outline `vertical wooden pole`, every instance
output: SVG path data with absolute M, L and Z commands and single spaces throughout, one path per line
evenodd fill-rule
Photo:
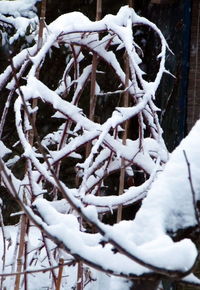
M 40 16 L 39 25 L 38 40 L 37 48 L 38 50 L 42 47 L 43 39 L 43 32 L 45 25 L 46 9 L 46 0 L 43 0 L 41 4 L 41 9 Z
M 122 194 L 124 190 L 125 180 L 125 161 L 122 157 L 121 165 L 120 176 L 119 185 L 119 189 L 118 194 L 120 195 Z M 125 88 L 127 88 L 129 84 L 129 74 L 130 76 L 129 69 L 129 65 L 128 56 L 126 52 L 125 53 L 125 59 L 124 63 L 125 67 L 125 76 L 126 74 L 125 81 Z M 128 120 L 125 122 L 123 135 L 122 140 L 123 145 L 127 144 L 126 143 L 127 136 L 128 132 L 128 124 L 129 124 Z M 124 102 L 123 106 L 126 107 L 128 107 L 129 103 L 129 95 L 128 91 L 125 91 L 124 96 Z M 121 204 L 118 208 L 117 213 L 117 222 L 120 222 L 122 219 L 122 206 Z M 129 7 L 133 7 L 133 0 L 128 0 L 128 3 Z
M 43 33 L 45 25 L 46 6 L 46 4 L 47 0 L 43 0 L 41 4 L 40 17 L 39 24 L 38 41 L 37 46 L 37 50 L 38 52 L 41 48 L 43 43 Z M 32 129 L 30 132 L 30 143 L 33 143 L 34 137 L 34 133 Z M 33 99 L 32 104 L 33 110 L 37 105 L 38 101 L 35 97 L 35 99 Z M 36 71 L 36 78 L 39 79 L 40 71 L 40 67 L 39 65 Z M 34 124 L 36 120 L 36 112 L 32 114 L 33 120 Z
M 60 265 L 59 269 L 58 276 L 56 284 L 56 290 L 60 290 L 61 283 L 62 279 L 63 268 L 64 260 L 63 258 L 60 258 L 59 263 Z
M 129 7 L 135 8 L 134 7 L 134 0 L 128 0 L 128 3 Z
M 96 98 L 95 91 L 96 83 L 96 79 L 97 61 L 97 55 L 95 54 L 93 55 L 92 66 L 91 82 L 90 93 L 90 109 L 89 118 L 92 120 L 94 120 L 95 109 L 96 105 Z M 96 7 L 96 21 L 98 21 L 101 19 L 102 11 L 102 0 L 97 0 Z
M 17 264 L 17 272 L 21 272 L 21 271 L 23 264 L 23 255 L 25 255 L 25 240 L 27 224 L 27 219 L 25 215 L 22 215 L 20 222 L 21 229 L 20 230 L 20 236 L 18 253 Z M 43 0 L 41 4 L 41 9 L 39 26 L 38 39 L 38 45 L 37 49 L 39 50 L 42 46 L 43 35 L 45 15 L 46 13 L 46 0 Z M 15 284 L 15 290 L 19 290 L 20 284 L 20 275 L 16 275 Z M 34 133 L 33 129 L 29 132 L 29 136 L 28 136 L 30 144 L 33 145 L 34 137 Z M 32 105 L 33 108 L 37 106 L 37 99 L 34 99 Z M 38 66 L 36 73 L 36 77 L 39 78 L 39 75 L 40 69 Z M 36 114 L 37 113 L 33 114 L 33 122 L 35 123 L 36 118 Z M 26 199 L 25 192 L 24 193 L 24 203 L 26 203 Z M 25 173 L 26 175 L 27 173 L 27 168 Z M 26 276 L 25 279 L 26 281 Z
M 97 62 L 97 55 L 95 54 L 93 54 L 92 65 L 91 81 L 90 92 L 90 100 L 89 115 L 89 119 L 93 121 L 94 121 L 95 111 L 97 98 L 96 97 L 95 91 L 96 85 L 96 78 Z M 102 13 L 102 0 L 97 0 L 96 5 L 96 21 L 98 21 L 101 19 Z M 88 144 L 86 148 L 86 157 L 89 155 L 91 148 L 90 144 Z
M 20 227 L 21 225 L 20 232 L 20 236 L 19 245 L 17 261 L 17 272 L 21 272 L 21 271 L 23 264 L 24 245 L 25 240 L 26 228 L 26 217 L 24 214 L 21 216 L 20 223 Z M 20 274 L 18 274 L 17 276 L 16 274 L 15 285 L 15 290 L 19 290 L 20 288 Z
M 125 178 L 125 161 L 122 157 L 121 166 L 120 175 L 119 186 L 119 190 L 118 194 L 120 195 L 122 194 L 124 190 Z M 128 56 L 126 52 L 125 55 L 125 63 L 124 61 L 125 67 L 125 73 L 126 77 L 125 78 L 125 88 L 127 88 L 129 83 L 129 65 Z M 125 145 L 126 145 L 126 141 L 128 132 L 128 120 L 125 122 L 123 135 L 122 140 L 122 144 Z M 124 101 L 123 105 L 124 107 L 128 107 L 129 103 L 129 95 L 128 91 L 125 91 L 124 96 Z M 118 208 L 117 213 L 117 222 L 121 221 L 122 217 L 122 206 L 121 204 Z
M 101 19 L 102 13 L 102 0 L 97 0 L 96 11 L 96 21 L 99 21 Z
M 93 121 L 94 121 L 95 112 L 96 104 L 97 99 L 95 90 L 96 88 L 96 73 L 98 61 L 97 56 L 94 52 L 92 60 L 91 86 L 90 87 L 90 100 L 89 115 L 89 119 Z M 84 286 L 83 275 L 83 264 L 80 260 L 80 262 L 78 262 L 77 287 L 77 290 L 83 290 Z M 98 21 L 101 19 L 102 13 L 102 0 L 97 0 L 96 3 L 96 21 Z M 87 144 L 86 149 L 86 158 L 87 158 L 91 150 L 91 144 Z M 80 223 L 81 221 L 83 219 L 80 219 Z

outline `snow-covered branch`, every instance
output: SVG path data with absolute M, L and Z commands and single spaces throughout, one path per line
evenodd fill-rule
M 168 46 L 165 39 L 157 26 L 146 19 L 137 15 L 133 9 L 126 6 L 120 9 L 117 15 L 107 15 L 102 20 L 93 22 L 79 12 L 70 13 L 63 15 L 45 27 L 42 42 L 21 51 L 11 60 L 10 64 L 0 76 L 0 89 L 9 92 L 0 123 L 0 136 L 4 136 L 4 132 L 9 106 L 14 103 L 15 130 L 17 137 L 14 144 L 10 145 L 5 136 L 0 143 L 0 165 L 1 183 L 20 205 L 22 212 L 28 217 L 24 226 L 29 246 L 29 226 L 34 225 L 38 228 L 40 244 L 28 252 L 26 247 L 26 263 L 23 270 L 18 273 L 29 273 L 28 264 L 34 260 L 38 263 L 40 255 L 46 257 L 56 286 L 56 269 L 59 259 L 66 255 L 75 262 L 81 261 L 87 266 L 100 271 L 121 277 L 137 279 L 144 278 L 166 277 L 180 280 L 184 283 L 200 284 L 198 280 L 191 274 L 197 258 L 197 248 L 188 236 L 175 242 L 175 237 L 178 232 L 188 228 L 197 229 L 199 222 L 197 204 L 199 200 L 199 164 L 200 148 L 199 139 L 200 123 L 198 122 L 189 135 L 170 156 L 165 145 L 157 113 L 159 110 L 154 103 L 157 89 L 165 71 L 165 57 Z M 151 81 L 141 68 L 144 53 L 134 39 L 133 27 L 139 26 L 148 27 L 156 33 L 160 42 L 160 51 L 156 51 L 158 70 Z M 25 32 L 35 16 L 34 7 L 37 1 L 19 1 L 0 1 L 0 20 L 6 18 L 16 29 L 20 19 L 24 21 L 14 38 Z M 45 63 L 52 51 L 55 53 L 63 49 L 67 52 L 66 64 L 57 69 L 60 79 L 54 87 L 37 73 L 45 67 Z M 127 221 L 105 223 L 105 213 L 115 218 L 114 212 L 120 207 L 134 206 L 140 202 L 141 206 L 136 214 Z M 20 177 L 9 167 L 12 147 L 20 145 L 18 160 L 25 160 Z M 90 117 L 88 95 L 88 86 L 92 81 L 95 86 L 94 93 L 97 99 L 94 109 L 101 110 L 99 116 Z M 109 98 L 116 99 L 115 106 L 110 114 L 104 113 L 100 104 Z M 124 170 L 124 187 L 120 195 L 116 194 L 119 184 L 117 180 L 122 166 Z M 51 110 L 52 114 L 51 118 L 45 120 L 45 134 L 39 122 L 47 110 Z M 123 106 L 119 96 L 126 93 L 129 97 L 128 106 Z M 125 140 L 122 134 L 125 122 L 131 124 Z M 92 76 L 93 69 L 92 58 L 93 54 L 96 58 L 96 80 Z M 110 75 L 114 78 L 112 83 L 106 83 Z M 11 2 L 15 6 L 16 14 L 10 7 Z M 56 129 L 51 120 L 57 120 Z M 137 172 L 142 174 L 137 182 Z M 123 61 L 126 56 L 126 68 Z M 2 5 L 9 2 L 8 7 Z

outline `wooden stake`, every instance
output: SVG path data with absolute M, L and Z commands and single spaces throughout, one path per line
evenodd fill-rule
M 94 121 L 95 111 L 97 98 L 95 93 L 96 83 L 96 73 L 98 61 L 97 59 L 97 55 L 95 54 L 93 54 L 92 65 L 91 81 L 90 92 L 90 102 L 89 115 L 89 119 L 93 121 Z M 102 0 L 97 0 L 96 5 L 96 21 L 98 21 L 101 19 L 102 11 Z M 91 144 L 88 144 L 86 147 L 86 158 L 89 154 L 91 149 Z
M 20 230 L 20 238 L 18 254 L 17 263 L 17 272 L 21 272 L 22 267 L 23 263 L 22 262 L 24 253 L 25 245 L 25 240 L 27 223 L 27 219 L 25 215 L 22 215 L 20 222 L 21 229 Z M 42 46 L 43 33 L 45 22 L 44 22 L 46 11 L 46 0 L 43 0 L 41 4 L 41 12 L 39 26 L 38 41 L 38 45 L 37 50 L 39 50 Z M 19 290 L 20 284 L 20 275 L 16 275 L 15 284 L 15 290 Z M 34 137 L 34 130 L 32 129 L 29 133 L 29 141 L 31 145 L 33 145 Z M 37 105 L 37 99 L 34 99 L 32 105 L 34 109 Z M 40 67 L 38 67 L 36 73 L 36 77 L 39 78 Z M 36 117 L 36 113 L 34 113 L 33 116 L 33 121 L 35 124 Z M 24 192 L 24 199 L 26 199 L 25 194 Z M 26 200 L 23 201 L 26 203 Z
M 39 51 L 41 49 L 43 41 L 43 32 L 45 25 L 46 6 L 46 0 L 43 0 L 41 4 L 41 10 L 39 24 L 38 41 L 37 47 L 37 51 Z M 33 144 L 34 137 L 34 133 L 31 129 L 29 134 L 30 136 L 30 144 Z M 32 107 L 33 109 L 37 106 L 38 102 L 37 98 L 34 98 L 32 102 Z M 36 78 L 39 79 L 40 71 L 40 66 L 38 66 L 36 72 Z M 35 123 L 36 119 L 36 112 L 32 114 L 33 118 L 33 122 Z
M 122 194 L 124 190 L 125 176 L 125 160 L 122 158 L 120 174 L 119 187 L 119 188 L 118 194 L 121 195 Z M 125 52 L 125 71 L 126 75 L 125 84 L 125 88 L 127 88 L 129 83 L 129 69 L 128 56 Z M 127 144 L 126 143 L 128 128 L 129 121 L 126 121 L 124 127 L 124 131 L 123 135 L 122 140 L 123 145 Z M 127 90 L 124 94 L 124 107 L 128 107 L 129 101 L 129 94 Z M 122 206 L 121 204 L 118 208 L 117 213 L 117 222 L 121 221 L 122 217 Z M 128 0 L 128 3 L 129 7 L 134 7 L 134 0 Z
M 17 262 L 17 272 L 21 272 L 22 266 L 23 266 L 23 262 L 24 246 L 26 230 L 26 216 L 24 214 L 21 216 L 20 223 L 21 228 L 20 231 L 20 237 L 19 246 Z M 20 274 L 18 274 L 17 276 L 16 274 L 15 285 L 15 290 L 19 290 L 20 288 Z
M 128 0 L 128 3 L 129 7 L 135 8 L 134 7 L 134 0 Z
M 101 19 L 102 13 L 102 0 L 97 0 L 96 11 L 96 21 L 99 21 Z
M 84 288 L 83 273 L 83 263 L 80 261 L 79 260 L 77 267 L 78 265 L 77 274 L 77 285 L 76 289 L 79 290 L 83 290 Z
M 62 279 L 63 268 L 64 260 L 65 259 L 61 258 L 59 260 L 59 266 L 60 264 L 58 275 L 56 286 L 56 290 L 60 290 L 61 283 Z
M 122 157 L 121 165 L 120 176 L 119 186 L 119 190 L 118 194 L 120 195 L 122 194 L 124 190 L 125 176 L 125 161 Z M 129 67 L 128 56 L 126 52 L 125 54 L 125 75 L 126 73 L 125 82 L 125 88 L 127 88 L 129 83 Z M 126 121 L 124 126 L 124 130 L 122 140 L 123 145 L 126 145 L 126 142 L 128 130 L 128 121 Z M 123 106 L 125 107 L 128 107 L 129 101 L 129 94 L 127 90 L 126 90 L 124 94 L 124 102 Z M 117 213 L 117 222 L 121 221 L 122 217 L 122 206 L 121 204 L 118 208 Z

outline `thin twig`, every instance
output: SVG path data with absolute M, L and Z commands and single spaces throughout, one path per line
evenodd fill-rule
M 37 269 L 27 270 L 20 272 L 4 273 L 0 273 L 0 277 L 4 277 L 20 275 L 29 274 L 37 273 L 41 272 L 46 273 L 44 272 L 52 271 L 52 270 L 60 268 L 60 262 L 59 264 L 54 266 L 48 267 Z M 73 259 L 72 261 L 65 263 L 62 264 L 63 268 L 65 266 L 70 266 L 74 265 L 75 261 Z
M 48 246 L 48 242 L 43 232 L 42 235 L 43 241 L 47 255 L 48 261 L 51 268 L 52 266 L 52 259 L 49 247 Z M 52 269 L 50 270 L 52 275 L 55 287 L 56 287 L 56 273 L 55 275 L 54 269 Z
M 185 150 L 183 150 L 183 153 L 186 161 L 188 172 L 188 178 L 191 190 L 193 200 L 193 204 L 195 213 L 195 216 L 198 224 L 199 230 L 200 228 L 200 221 L 197 208 L 196 205 L 196 197 L 195 197 L 196 195 L 193 184 L 191 172 L 191 168 L 187 155 Z
M 6 253 L 6 242 L 5 231 L 3 219 L 2 213 L 2 209 L 0 207 L 0 224 L 2 232 L 3 248 L 2 263 L 2 270 L 4 273 L 5 269 L 5 265 Z M 1 287 L 2 290 L 3 288 L 3 282 L 5 278 L 3 277 L 5 276 L 2 276 L 0 285 Z

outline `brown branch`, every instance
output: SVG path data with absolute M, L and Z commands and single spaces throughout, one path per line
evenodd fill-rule
M 47 256 L 50 267 L 48 267 L 52 269 L 50 269 L 53 279 L 55 287 L 57 285 L 56 280 L 56 276 L 54 270 L 53 272 L 54 268 L 53 270 L 52 266 L 53 268 L 51 259 L 50 254 L 50 252 L 48 248 L 47 241 L 47 240 L 43 232 L 42 233 L 42 237 L 44 245 L 44 247 L 46 251 Z

